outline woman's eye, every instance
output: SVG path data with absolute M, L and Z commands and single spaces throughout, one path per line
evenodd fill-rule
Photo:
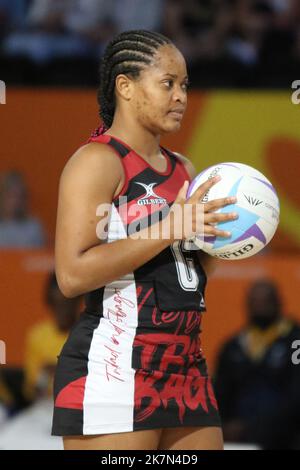
M 168 80 L 163 83 L 167 86 L 168 89 L 172 88 L 173 84 L 174 86 L 174 81 L 172 80 Z M 183 90 L 186 91 L 187 91 L 189 87 L 189 83 L 184 83 L 181 85 Z
M 171 80 L 167 80 L 167 81 L 163 83 L 167 84 L 167 87 L 170 88 L 172 87 L 173 83 L 173 81 Z

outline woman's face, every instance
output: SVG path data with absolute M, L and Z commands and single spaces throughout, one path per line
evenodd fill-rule
M 133 111 L 142 125 L 150 130 L 160 134 L 177 131 L 181 125 L 181 121 L 187 105 L 187 93 L 188 79 L 186 65 L 184 58 L 178 49 L 172 45 L 164 45 L 157 50 L 152 63 L 141 72 L 139 79 L 134 81 L 134 91 L 131 103 Z

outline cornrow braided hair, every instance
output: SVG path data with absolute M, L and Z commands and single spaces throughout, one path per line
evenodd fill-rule
M 107 46 L 100 64 L 100 84 L 97 95 L 99 107 L 99 115 L 103 122 L 103 125 L 97 129 L 92 135 L 94 137 L 103 133 L 112 125 L 116 106 L 114 89 L 116 77 L 120 74 L 126 74 L 133 78 L 137 78 L 144 67 L 150 64 L 156 51 L 163 45 L 172 44 L 171 40 L 159 33 L 145 30 L 133 30 L 122 32 L 112 40 Z

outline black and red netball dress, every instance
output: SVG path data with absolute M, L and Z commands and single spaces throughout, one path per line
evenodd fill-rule
M 195 252 L 187 242 L 175 242 L 136 270 L 100 288 L 85 295 L 85 309 L 59 355 L 54 387 L 55 402 L 52 435 L 90 435 L 126 432 L 144 429 L 184 426 L 220 426 L 220 420 L 210 378 L 207 373 L 206 363 L 202 353 L 199 336 L 202 314 L 205 309 L 204 294 L 206 277 Z M 124 185 L 112 204 L 107 243 L 130 236 L 137 208 L 141 208 L 140 224 L 151 221 L 160 207 L 169 210 L 185 180 L 190 179 L 180 159 L 171 151 L 161 148 L 167 162 L 167 169 L 163 172 L 157 171 L 125 143 L 111 136 L 95 134 L 89 141 L 105 143 L 111 146 L 121 159 L 126 177 Z

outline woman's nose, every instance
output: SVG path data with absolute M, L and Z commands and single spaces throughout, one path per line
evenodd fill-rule
M 181 101 L 180 102 L 180 103 L 185 104 L 187 100 L 186 92 L 179 86 L 174 91 L 174 93 L 173 98 L 175 102 Z

